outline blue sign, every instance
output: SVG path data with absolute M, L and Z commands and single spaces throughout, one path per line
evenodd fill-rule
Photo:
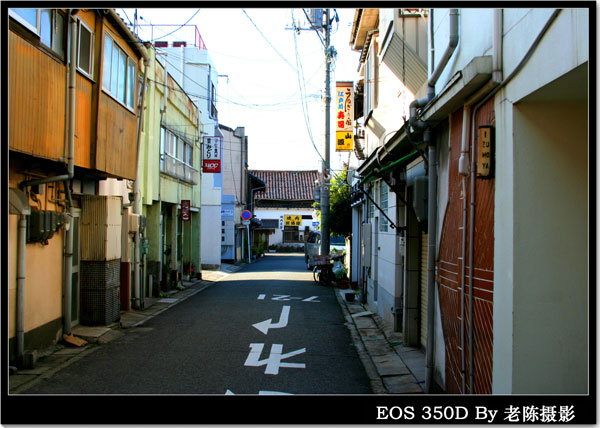
M 319 222 L 317 221 L 313 221 L 312 224 L 313 227 L 317 227 L 319 226 Z
M 250 220 L 252 216 L 252 213 L 248 210 L 244 210 L 241 215 L 242 219 L 245 220 Z

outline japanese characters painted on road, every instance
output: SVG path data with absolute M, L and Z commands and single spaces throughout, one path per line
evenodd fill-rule
M 353 101 L 354 97 L 353 92 L 353 82 L 341 81 L 343 82 L 336 82 L 336 94 L 335 98 L 336 104 L 336 116 L 335 120 L 336 126 L 336 151 L 353 151 L 353 133 L 354 111 Z
M 290 295 L 284 295 L 274 294 L 271 300 L 276 301 L 281 301 L 300 300 L 304 302 L 320 302 L 319 300 L 315 300 L 319 297 L 317 296 L 311 296 L 307 298 L 299 297 L 293 297 Z M 266 296 L 266 294 L 259 294 L 257 300 L 265 300 Z
M 253 326 L 266 335 L 269 329 L 282 328 L 286 327 L 288 323 L 290 310 L 291 306 L 283 306 L 279 321 L 276 323 L 272 323 L 272 318 L 258 323 L 253 324 Z
M 203 136 L 203 152 L 202 150 L 203 157 L 203 173 L 221 173 L 221 159 L 222 137 L 218 136 Z
M 190 200 L 181 200 L 181 217 L 182 221 L 189 221 L 191 217 L 191 209 Z
M 286 363 L 281 361 L 306 352 L 306 348 L 302 348 L 285 354 L 282 353 L 283 349 L 283 344 L 272 344 L 270 353 L 268 358 L 261 360 L 260 359 L 265 343 L 250 343 L 250 352 L 244 364 L 245 366 L 256 367 L 266 366 L 265 374 L 277 375 L 280 368 L 304 368 L 307 366 L 303 363 Z
M 285 215 L 284 218 L 284 225 L 287 226 L 301 226 L 302 220 L 302 216 L 300 215 Z

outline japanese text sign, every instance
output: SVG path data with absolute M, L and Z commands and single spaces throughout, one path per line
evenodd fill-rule
M 221 172 L 221 159 L 222 137 L 214 136 L 203 136 L 203 173 L 217 173 Z
M 284 218 L 284 225 L 287 226 L 301 226 L 302 219 L 302 215 L 285 215 Z
M 181 217 L 182 221 L 189 221 L 190 219 L 191 213 L 191 209 L 190 200 L 181 200 Z
M 336 94 L 335 98 L 336 106 L 336 116 L 335 120 L 336 124 L 336 151 L 353 151 L 353 132 L 354 112 L 353 99 L 354 101 L 353 86 L 353 82 L 336 82 Z

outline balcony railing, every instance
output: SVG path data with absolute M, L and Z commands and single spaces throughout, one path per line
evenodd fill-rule
M 161 155 L 161 159 L 160 172 L 190 184 L 195 185 L 199 183 L 199 171 L 196 169 L 169 155 L 165 153 Z

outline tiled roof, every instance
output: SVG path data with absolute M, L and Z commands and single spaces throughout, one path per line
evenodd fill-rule
M 261 190 L 256 193 L 256 200 L 313 200 L 313 189 L 315 186 L 315 181 L 319 179 L 319 172 L 315 170 L 305 171 L 278 171 L 256 170 L 248 171 L 266 183 L 266 190 Z

